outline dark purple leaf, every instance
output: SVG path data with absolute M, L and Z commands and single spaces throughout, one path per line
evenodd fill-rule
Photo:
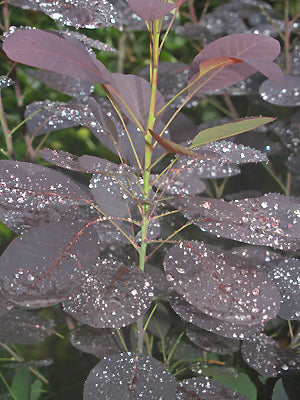
M 98 245 L 98 238 L 92 226 L 78 222 L 57 222 L 43 225 L 29 231 L 12 241 L 0 258 L 0 284 L 3 294 L 8 298 L 24 306 L 34 306 L 38 307 L 47 306 L 58 303 L 72 294 L 81 287 L 86 278 L 87 272 L 96 261 L 99 254 Z
M 300 75 L 285 75 L 283 81 L 279 83 L 270 80 L 266 80 L 260 87 L 259 91 L 262 98 L 266 101 L 270 103 L 278 105 L 285 106 L 295 107 L 300 105 Z
M 91 371 L 85 383 L 83 395 L 83 400 L 97 400 L 101 399 L 112 400 L 121 399 L 134 400 L 138 399 L 149 400 L 156 400 L 160 399 L 169 400 L 174 400 L 176 397 L 176 383 L 175 379 L 167 369 L 163 367 L 159 361 L 151 357 L 142 354 L 128 353 L 122 353 L 122 354 L 106 357 L 95 366 Z
M 53 89 L 61 92 L 76 98 L 90 95 L 94 90 L 94 85 L 86 81 L 82 80 L 78 78 L 74 78 L 66 75 L 59 74 L 55 72 L 46 71 L 38 70 L 29 70 L 29 75 L 40 81 Z
M 103 112 L 101 107 L 100 105 L 94 98 L 90 97 L 89 100 L 89 105 L 95 117 L 102 127 L 106 135 L 108 135 L 113 141 L 118 142 L 118 132 L 115 124 L 114 123 L 113 119 L 111 118 Z
M 133 173 L 134 169 L 126 164 L 116 164 L 108 160 L 88 155 L 83 155 L 78 158 L 79 164 L 85 172 L 101 174 L 108 175 L 129 175 Z
M 277 342 L 271 338 L 263 334 L 253 338 L 251 342 L 245 341 L 242 346 L 242 354 L 244 359 L 248 364 L 262 375 L 269 377 L 274 377 L 296 373 L 300 371 L 300 355 L 288 348 L 281 348 Z
M 113 328 L 126 326 L 136 321 L 141 315 L 145 314 L 153 299 L 153 288 L 147 276 L 136 266 L 126 266 L 122 263 L 106 259 L 99 261 L 92 274 L 87 275 L 80 292 L 63 302 L 64 310 L 82 323 L 98 328 Z
M 28 9 L 37 11 L 40 10 L 39 4 L 38 4 L 37 0 L 10 0 L 10 4 L 20 7 L 25 8 L 23 9 Z
M 53 328 L 53 324 L 37 313 L 33 311 L 27 311 L 16 309 L 14 309 L 0 318 L 0 324 L 1 328 L 0 333 L 0 341 L 4 342 L 22 344 L 31 344 L 38 343 L 47 337 L 54 333 Z
M 290 171 L 291 171 L 295 174 L 300 174 L 300 153 L 298 154 L 291 154 L 288 158 L 286 164 Z
M 0 76 L 0 89 L 5 88 L 10 86 L 14 83 L 12 79 L 11 79 L 6 76 Z
M 0 185 L 0 203 L 5 209 L 8 205 L 12 208 L 28 210 L 36 209 L 37 210 L 42 210 L 46 208 L 69 208 L 70 206 L 83 205 L 90 201 L 90 194 L 66 176 L 49 168 L 38 165 L 25 162 L 16 162 L 8 160 L 0 160 L 0 167 L 1 176 Z
M 152 21 L 160 18 L 166 15 L 176 7 L 178 3 L 182 3 L 188 0 L 178 0 L 173 3 L 164 2 L 160 0 L 128 0 L 128 4 L 132 11 L 145 21 Z
M 280 45 L 278 41 L 272 38 L 262 35 L 257 35 L 250 33 L 237 33 L 219 39 L 211 43 L 202 50 L 194 59 L 189 71 L 189 83 L 193 82 L 199 75 L 199 64 L 204 61 L 218 57 L 231 57 L 243 60 L 245 62 L 216 68 L 213 72 L 214 76 L 211 77 L 206 84 L 202 85 L 200 90 L 198 90 L 196 94 L 207 92 L 214 89 L 218 89 L 235 84 L 256 72 L 257 70 L 273 80 L 282 80 L 283 75 L 278 65 L 271 62 L 278 56 L 280 49 Z
M 240 345 L 240 341 L 236 339 L 232 339 L 223 337 L 213 333 L 209 332 L 206 330 L 198 328 L 194 326 L 188 326 L 186 333 L 187 336 L 194 344 L 207 351 L 216 353 L 221 354 L 227 354 L 239 351 Z
M 279 313 L 279 316 L 287 320 L 300 320 L 300 283 L 299 279 L 300 265 L 300 260 L 292 258 L 283 261 L 273 269 L 270 270 L 268 274 L 272 279 L 281 293 L 282 297 L 282 301 Z
M 199 377 L 187 379 L 177 383 L 177 400 L 214 400 L 230 400 L 234 399 L 239 400 L 248 400 L 245 396 L 226 387 L 222 385 L 217 382 L 212 380 L 207 377 L 201 376 L 197 376 Z
M 79 40 L 85 45 L 87 49 L 92 48 L 103 51 L 110 51 L 108 52 L 118 53 L 118 51 L 110 46 L 106 43 L 104 43 L 98 40 L 93 39 L 89 37 L 84 34 L 80 33 L 77 31 L 69 31 L 67 32 L 63 32 L 63 35 L 66 39 L 69 35 L 69 37 L 74 37 Z
M 111 95 L 117 103 L 122 111 L 129 119 L 132 122 L 139 127 L 138 122 L 143 128 L 145 131 L 147 124 L 150 104 L 151 90 L 151 86 L 149 82 L 142 78 L 134 75 L 128 75 L 117 73 L 110 74 L 110 83 L 107 87 Z M 155 111 L 157 112 L 164 106 L 165 102 L 161 93 L 157 91 Z M 163 113 L 161 113 L 158 118 L 159 119 L 162 117 Z M 134 114 L 135 118 L 132 118 Z
M 44 149 L 39 151 L 39 154 L 42 158 L 50 163 L 55 165 L 66 169 L 78 171 L 82 171 L 82 169 L 79 164 L 78 161 L 78 156 L 72 154 L 67 152 L 49 149 Z
M 18 29 L 7 36 L 3 44 L 3 49 L 9 58 L 14 61 L 35 67 L 41 68 L 58 73 L 62 73 L 69 76 L 82 79 L 91 82 L 98 82 L 104 84 L 108 83 L 110 79 L 109 73 L 102 63 L 92 54 L 87 51 L 82 45 L 78 46 L 63 38 L 53 33 L 35 29 Z
M 299 249 L 300 231 L 300 216 L 299 205 L 295 199 L 289 198 L 279 194 L 270 193 L 262 197 L 254 198 L 250 198 L 228 202 L 222 200 L 199 198 L 195 197 L 183 198 L 180 201 L 186 210 L 184 215 L 188 218 L 193 219 L 202 230 L 228 238 L 251 244 L 269 246 L 280 249 L 293 250 Z
M 150 264 L 146 264 L 145 267 L 145 271 L 150 277 L 153 283 L 154 289 L 154 296 L 157 297 L 169 291 L 170 287 L 168 282 L 166 279 L 165 275 L 161 269 Z
M 1 286 L 0 288 L 0 317 L 1 317 L 6 314 L 14 308 L 14 304 L 13 303 L 8 301 L 1 293 Z
M 248 258 L 250 258 L 255 261 L 257 265 L 264 266 L 264 270 L 267 272 L 274 268 L 283 261 L 285 260 L 285 257 L 279 253 L 274 252 L 269 249 L 252 245 L 248 245 L 244 246 L 239 246 L 231 250 L 233 254 L 234 254 Z
M 250 327 L 245 325 L 241 325 L 210 317 L 191 305 L 185 301 L 180 297 L 173 294 L 170 298 L 170 303 L 175 312 L 183 319 L 201 328 L 213 333 L 229 338 L 245 340 L 249 339 L 262 331 L 262 324 L 254 325 Z
M 122 345 L 118 336 L 115 330 L 109 329 L 98 329 L 87 326 L 82 326 L 71 331 L 70 340 L 73 346 L 82 351 L 93 355 L 100 359 L 105 356 L 109 356 L 113 354 L 120 353 L 123 349 Z
M 250 261 L 214 247 L 200 242 L 188 241 L 190 242 L 181 242 L 173 247 L 164 258 L 164 267 L 167 279 L 175 290 L 187 301 L 199 310 L 212 317 L 222 319 L 227 322 L 232 322 L 251 326 L 273 318 L 279 312 L 280 298 L 279 293 L 265 273 L 261 271 Z

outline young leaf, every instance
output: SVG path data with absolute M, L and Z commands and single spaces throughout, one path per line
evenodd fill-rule
M 279 54 L 280 50 L 280 45 L 278 41 L 270 37 L 263 35 L 258 35 L 250 33 L 237 33 L 235 34 L 223 37 L 211 43 L 207 46 L 195 57 L 190 68 L 188 83 L 192 83 L 199 75 L 199 65 L 201 75 L 201 63 L 207 60 L 214 59 L 216 56 L 221 57 L 238 59 L 244 62 L 236 63 L 222 67 L 221 66 L 208 74 L 207 80 L 195 94 L 202 93 L 232 85 L 259 71 L 273 80 L 280 81 L 283 79 L 283 74 L 279 67 L 272 62 Z
M 105 66 L 83 47 L 79 41 L 79 46 L 54 33 L 35 29 L 16 29 L 13 33 L 9 34 L 4 41 L 3 48 L 8 57 L 14 61 L 22 63 L 31 66 L 44 69 L 58 73 L 62 73 L 69 76 L 82 79 L 91 82 L 98 82 L 104 84 L 110 83 L 110 75 Z
M 131 353 L 122 353 L 120 354 L 106 357 L 95 366 L 91 371 L 85 383 L 83 395 L 83 400 L 93 400 L 104 399 L 109 400 L 124 399 L 133 400 L 137 399 L 154 400 L 162 399 L 165 400 L 174 400 L 176 397 L 176 383 L 175 379 L 169 371 L 161 365 L 159 361 L 147 355 Z
M 63 302 L 64 310 L 82 323 L 87 324 L 96 328 L 120 328 L 135 322 L 141 315 L 145 314 L 153 299 L 153 288 L 147 275 L 135 266 L 127 266 L 120 262 L 104 259 L 97 264 L 92 273 L 86 275 L 86 279 L 81 286 L 81 291 Z
M 265 117 L 250 117 L 239 120 L 222 125 L 209 128 L 199 132 L 192 142 L 192 147 L 199 146 L 209 143 L 216 140 L 222 139 L 236 135 L 256 128 L 271 122 L 275 120 L 275 118 Z
M 170 140 L 166 139 L 163 138 L 154 132 L 153 130 L 149 129 L 150 134 L 151 134 L 156 141 L 165 149 L 167 153 L 173 153 L 195 158 L 216 158 L 216 155 L 211 154 L 211 156 L 207 156 L 198 154 Z
M 118 73 L 114 73 L 110 75 L 111 81 L 107 88 L 121 110 L 129 119 L 133 123 L 139 128 L 145 130 L 147 126 L 151 94 L 151 84 L 143 78 L 131 74 L 127 75 Z M 157 92 L 155 111 L 159 110 L 164 106 L 165 102 L 161 93 Z M 160 119 L 163 114 L 162 112 L 159 116 Z M 110 90 L 111 87 L 114 90 Z
M 227 321 L 250 326 L 273 318 L 278 313 L 280 304 L 280 294 L 272 284 L 271 280 L 250 261 L 214 247 L 200 242 L 188 241 L 190 242 L 181 242 L 173 247 L 164 258 L 164 267 L 167 279 L 175 290 L 187 301 L 202 312 L 212 317 Z

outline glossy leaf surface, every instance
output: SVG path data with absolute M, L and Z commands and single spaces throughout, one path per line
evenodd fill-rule
M 87 275 L 80 292 L 63 302 L 64 310 L 82 323 L 84 323 L 96 328 L 111 328 L 122 327 L 136 321 L 141 315 L 145 314 L 151 303 L 153 298 L 153 289 L 150 280 L 135 266 L 126 266 L 122 263 L 110 260 L 102 260 L 96 266 L 92 274 Z
M 173 247 L 164 258 L 164 267 L 167 279 L 175 290 L 189 303 L 207 315 L 226 321 L 250 326 L 273 318 L 279 312 L 280 297 L 279 293 L 265 274 L 249 261 L 217 248 L 200 242 L 188 241 L 190 242 L 181 242 Z
M 145 355 L 132 353 L 120 353 L 122 354 L 106 357 L 92 369 L 85 383 L 83 397 L 84 400 L 97 400 L 101 398 L 108 400 L 114 400 L 124 398 L 125 395 L 127 400 L 134 400 L 140 398 L 147 400 L 156 400 L 161 398 L 165 400 L 174 400 L 176 397 L 176 383 L 175 379 L 167 369 L 163 367 L 159 361 L 151 357 Z
M 63 72 L 64 74 L 75 78 L 79 78 L 91 82 L 98 82 L 104 84 L 109 82 L 110 76 L 108 72 L 102 63 L 96 59 L 94 55 L 89 53 L 81 44 L 79 46 L 53 33 L 35 29 L 18 29 L 7 36 L 3 44 L 3 49 L 9 58 L 17 62 L 59 73 Z

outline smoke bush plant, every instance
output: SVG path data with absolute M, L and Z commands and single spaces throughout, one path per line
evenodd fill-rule
M 231 34 L 212 40 L 205 32 L 205 14 L 202 22 L 176 28 L 178 32 L 191 37 L 192 28 L 208 42 L 189 66 L 158 62 L 162 49 L 184 0 L 167 1 L 153 0 L 51 2 L 13 0 L 11 4 L 41 11 L 66 25 L 93 28 L 111 26 L 141 29 L 142 22 L 148 31 L 150 40 L 149 81 L 141 75 L 110 73 L 89 47 L 112 51 L 108 46 L 75 31 L 44 31 L 33 28 L 10 28 L 4 38 L 3 49 L 10 60 L 49 71 L 33 71 L 32 76 L 73 98 L 67 103 L 45 101 L 29 104 L 25 113 L 28 128 L 34 137 L 62 128 L 80 125 L 90 128 L 99 140 L 117 154 L 118 163 L 89 155 L 78 156 L 66 152 L 49 149 L 40 150 L 39 155 L 52 165 L 91 176 L 89 188 L 54 168 L 15 160 L 11 136 L 3 112 L 1 119 L 7 145 L 6 160 L 1 160 L 1 219 L 17 236 L 3 253 L 0 260 L 1 316 L 1 342 L 8 342 L 31 344 L 41 340 L 53 332 L 51 323 L 32 310 L 62 304 L 63 312 L 79 323 L 71 333 L 71 342 L 81 350 L 95 355 L 102 360 L 91 370 L 84 387 L 83 399 L 246 399 L 244 394 L 237 392 L 234 378 L 221 379 L 226 367 L 201 369 L 207 359 L 206 351 L 223 354 L 241 351 L 245 362 L 267 378 L 298 372 L 300 359 L 295 350 L 297 334 L 287 348 L 281 348 L 275 340 L 263 333 L 265 324 L 277 316 L 287 320 L 299 320 L 299 290 L 297 283 L 299 264 L 295 253 L 299 248 L 299 203 L 296 198 L 270 193 L 257 197 L 237 197 L 229 202 L 221 198 L 226 179 L 240 172 L 239 164 L 267 162 L 266 154 L 259 150 L 229 141 L 229 137 L 261 127 L 273 121 L 272 117 L 254 116 L 227 122 L 200 130 L 192 136 L 182 127 L 175 132 L 184 108 L 202 101 L 206 93 L 222 93 L 257 72 L 267 77 L 260 90 L 263 98 L 276 103 L 276 97 L 286 105 L 295 106 L 296 97 L 275 96 L 300 78 L 289 74 L 285 75 L 274 61 L 280 54 L 280 43 L 270 36 L 245 32 Z M 249 7 L 253 12 L 268 8 L 268 3 L 253 4 L 231 1 L 213 12 L 224 15 L 225 7 L 238 14 Z M 194 350 L 196 356 L 174 356 L 184 335 L 203 351 Z M 255 387 L 249 380 L 246 387 L 238 386 L 250 398 L 256 398 Z M 93 96 L 93 83 L 100 84 L 107 98 Z M 171 334 L 167 335 L 174 317 L 171 307 L 181 319 Z M 1 77 L 1 88 L 13 85 L 12 79 Z M 286 392 L 280 379 L 273 396 Z M 239 248 L 225 238 L 244 243 Z M 188 358 L 198 359 L 198 366 L 187 362 Z M 213 187 L 216 193 L 215 199 L 209 192 Z M 214 235 L 225 240 L 213 241 Z M 216 178 L 224 181 L 219 187 Z M 190 371 L 185 376 L 180 369 Z M 195 10 L 190 0 L 190 10 Z

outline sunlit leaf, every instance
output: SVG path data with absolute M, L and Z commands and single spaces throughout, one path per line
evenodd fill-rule
M 173 3 L 164 2 L 160 0 L 128 0 L 128 4 L 132 11 L 144 20 L 147 21 L 152 21 L 161 18 L 167 14 L 176 7 L 179 3 L 181 4 L 188 0 L 177 0 Z
M 207 129 L 199 132 L 192 142 L 192 146 L 198 146 L 209 143 L 216 140 L 222 139 L 236 135 L 254 129 L 258 127 L 274 121 L 274 118 L 266 117 L 250 117 L 239 120 L 222 125 Z

